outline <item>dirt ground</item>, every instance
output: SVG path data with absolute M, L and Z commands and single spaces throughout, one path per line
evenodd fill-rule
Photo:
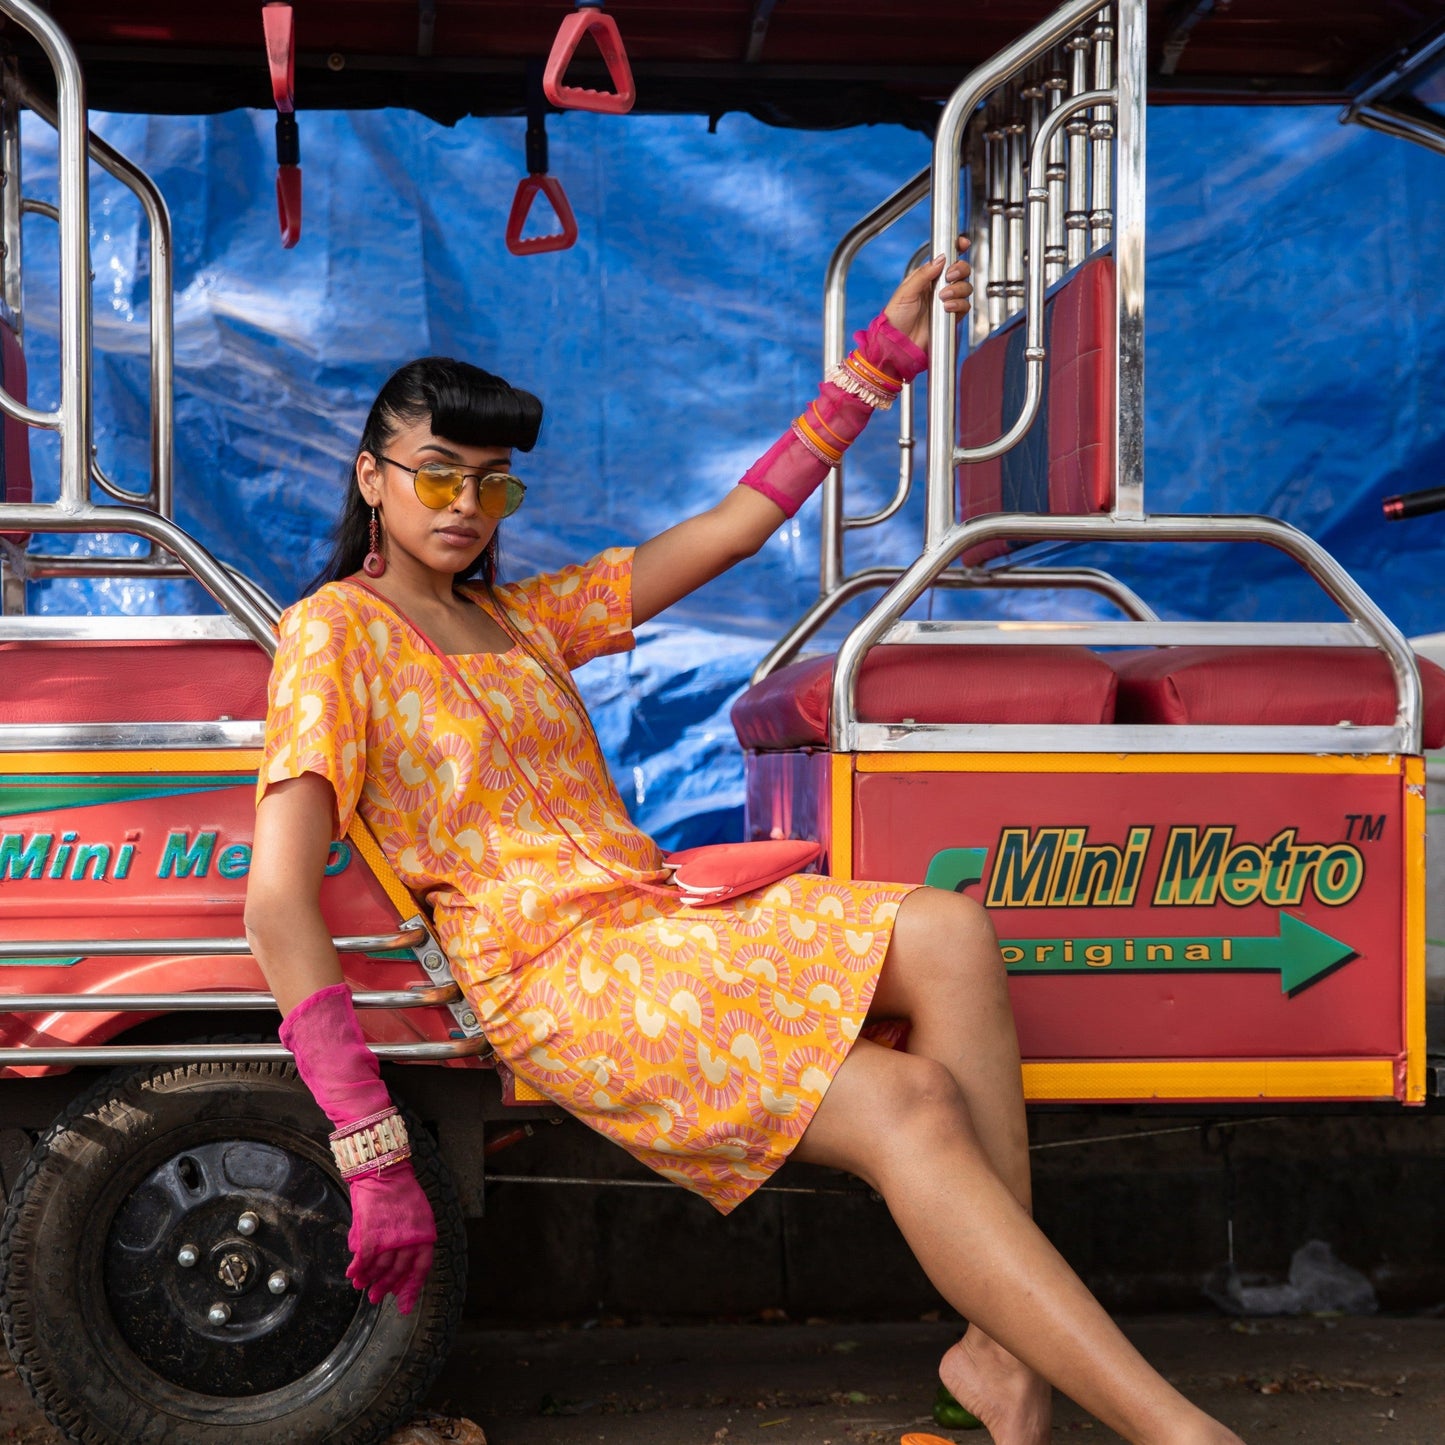
M 762 1323 L 698 1326 L 627 1326 L 604 1321 L 578 1328 L 517 1331 L 469 1330 L 461 1336 L 431 1403 L 482 1423 L 490 1445 L 895 1445 L 908 1429 L 928 1430 L 966 1445 L 982 1445 L 983 1435 L 938 1430 L 931 1418 L 935 1362 L 957 1332 L 947 1323 L 924 1321 L 910 1324 Z M 1356 1445 L 1378 1439 L 1397 1445 L 1445 1445 L 1445 1319 L 1430 1317 L 1230 1321 L 1214 1315 L 1128 1319 L 1124 1327 L 1145 1353 L 1175 1384 L 1251 1442 L 1307 1441 L 1312 1445 Z M 0 1373 L 0 1440 L 48 1445 L 61 1439 L 41 1418 L 7 1361 Z M 1119 1439 L 1060 1398 L 1054 1439 L 1102 1444 Z

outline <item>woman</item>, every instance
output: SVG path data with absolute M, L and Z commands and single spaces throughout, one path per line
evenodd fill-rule
M 408 1311 L 424 1286 L 435 1235 L 430 1210 L 406 1160 L 407 1141 L 361 1035 L 317 899 L 329 846 L 359 808 L 401 877 L 432 906 L 438 935 L 496 1050 L 518 1075 L 646 1162 L 728 1212 L 790 1156 L 851 1171 L 878 1191 L 941 1294 L 973 1323 L 939 1367 L 944 1384 L 1006 1445 L 1038 1445 L 1050 1436 L 1050 1380 L 1128 1439 L 1172 1445 L 1236 1441 L 1151 1371 L 1033 1224 L 1019 1056 L 1000 955 L 986 914 L 967 898 L 934 890 L 794 876 L 760 894 L 697 910 L 668 896 L 656 846 L 630 824 L 566 672 L 590 658 L 631 646 L 631 630 L 762 546 L 820 482 L 870 416 L 925 366 L 932 290 L 955 318 L 969 309 L 968 265 L 939 258 L 912 273 L 799 419 L 718 505 L 638 546 L 520 584 L 495 586 L 496 526 L 522 499 L 511 456 L 534 445 L 542 415 L 537 400 L 466 364 L 430 359 L 402 368 L 376 399 L 362 439 L 328 584 L 286 612 L 275 667 L 246 916 L 247 934 L 283 1013 L 282 1038 L 337 1132 L 332 1138 L 352 1195 L 352 1282 Z M 911 1021 L 906 1052 L 856 1039 L 865 1014 Z

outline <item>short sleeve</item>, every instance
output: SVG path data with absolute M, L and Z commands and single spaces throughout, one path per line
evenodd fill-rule
M 497 594 L 522 625 L 544 629 L 569 669 L 575 669 L 594 658 L 629 650 L 636 644 L 632 631 L 632 548 L 612 548 L 588 561 L 497 588 Z
M 301 601 L 281 615 L 279 644 L 270 676 L 263 762 L 258 774 L 257 803 L 272 784 L 310 772 L 330 781 L 336 797 L 335 837 L 341 838 L 349 827 L 362 789 L 366 765 L 366 727 L 369 710 L 363 629 L 341 601 L 322 592 Z

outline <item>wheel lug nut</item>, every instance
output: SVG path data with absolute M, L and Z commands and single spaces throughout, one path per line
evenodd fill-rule
M 241 1214 L 237 1222 L 236 1228 L 241 1235 L 249 1237 L 256 1232 L 260 1224 L 259 1216 L 255 1212 L 248 1210 Z
M 200 1256 L 198 1248 L 194 1244 L 186 1243 L 180 1249 L 177 1256 L 177 1262 L 180 1267 L 189 1269 L 193 1267 L 199 1262 Z
M 270 1275 L 267 1282 L 268 1288 L 271 1293 L 278 1295 L 285 1293 L 288 1289 L 290 1284 L 289 1278 L 284 1271 L 278 1270 Z
M 225 1325 L 231 1319 L 231 1307 L 223 1302 L 217 1302 L 210 1307 L 207 1318 L 210 1324 L 217 1327 Z

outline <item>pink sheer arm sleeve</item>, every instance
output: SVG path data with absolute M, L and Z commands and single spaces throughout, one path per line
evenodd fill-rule
M 927 367 L 927 354 L 880 314 L 866 330 L 855 334 L 856 351 L 821 385 L 819 394 L 794 423 L 739 481 L 772 500 L 790 518 L 821 483 L 866 424 L 876 407 L 888 405 L 901 385 L 912 380 Z

